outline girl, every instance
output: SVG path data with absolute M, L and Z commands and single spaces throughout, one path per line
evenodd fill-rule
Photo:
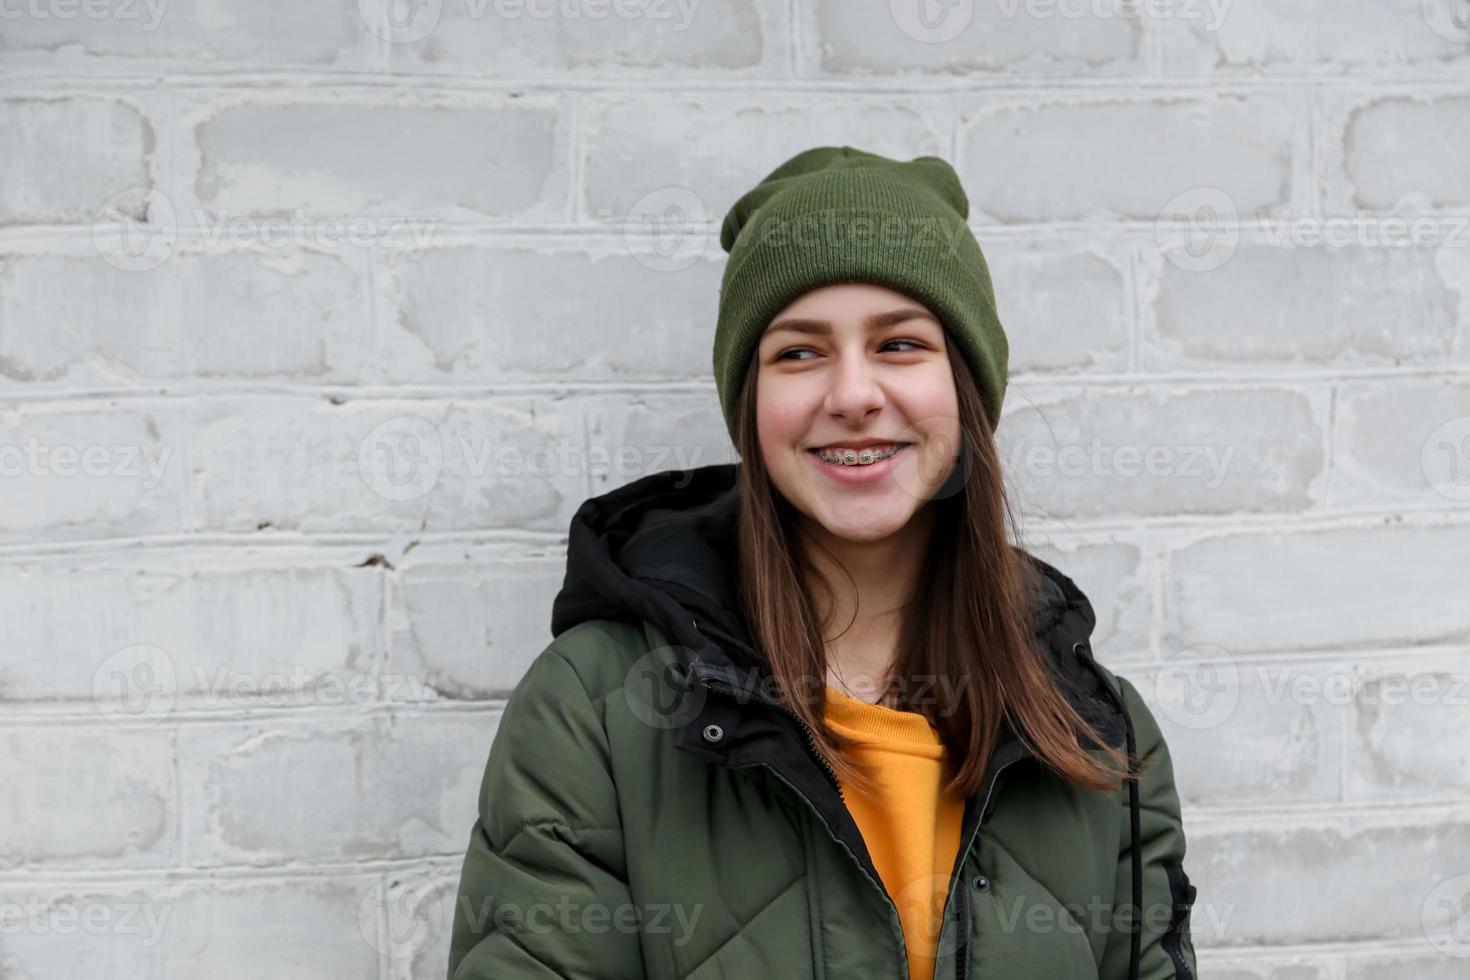
M 448 975 L 453 980 L 528 978 L 1043 980 L 1194 980 L 1197 966 L 1188 920 L 1196 892 L 1184 870 L 1185 839 L 1168 747 L 1135 688 L 1092 658 L 1093 607 L 1068 576 L 1015 545 L 994 436 L 1005 388 L 1007 352 L 984 259 L 966 224 L 969 203 L 951 167 L 934 156 L 901 162 L 846 147 L 819 147 L 791 158 L 735 204 L 721 228 L 727 262 L 713 353 L 723 417 L 742 462 L 657 473 L 584 502 L 570 526 L 566 577 L 552 607 L 552 639 L 511 694 L 491 748 L 455 905 Z

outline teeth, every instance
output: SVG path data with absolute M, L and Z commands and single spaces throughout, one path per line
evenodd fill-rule
M 893 456 L 902 446 L 898 444 L 893 444 L 885 448 L 866 447 L 861 449 L 841 448 L 816 450 L 819 456 L 823 461 L 845 465 L 868 465 Z

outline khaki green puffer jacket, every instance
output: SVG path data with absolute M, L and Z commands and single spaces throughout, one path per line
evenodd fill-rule
M 717 980 L 897 980 L 908 976 L 905 939 L 896 905 L 881 881 L 829 767 L 811 748 L 803 725 L 780 705 L 734 602 L 735 467 L 725 464 L 655 474 L 583 503 L 571 525 L 566 578 L 553 606 L 552 641 L 533 661 L 508 701 L 491 747 L 456 897 L 448 972 L 449 980 Z M 1063 573 L 1025 552 L 1037 634 L 1065 693 L 1104 742 L 1130 746 L 1140 763 L 1142 782 L 1109 794 L 1078 789 L 1042 766 L 1007 726 L 980 791 L 968 801 L 936 948 L 936 978 L 968 980 L 1192 980 L 1197 974 L 1189 918 L 1196 891 L 1184 869 L 1185 839 L 1169 753 L 1158 726 L 1132 684 L 1095 663 L 1088 642 L 1095 620 L 1089 601 Z

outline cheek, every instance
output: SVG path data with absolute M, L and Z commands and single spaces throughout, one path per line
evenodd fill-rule
M 932 376 L 924 379 L 919 383 L 905 387 L 902 402 L 904 413 L 911 421 L 927 431 L 936 431 L 944 433 L 958 432 L 958 402 L 952 376 L 947 367 L 942 365 L 937 367 Z
M 807 414 L 799 392 L 777 383 L 764 385 L 757 395 L 756 416 L 760 444 L 764 447 L 783 447 L 800 441 L 805 437 Z

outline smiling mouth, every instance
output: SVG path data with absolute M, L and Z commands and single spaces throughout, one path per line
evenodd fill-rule
M 902 442 L 883 447 L 865 447 L 861 449 L 831 450 L 820 448 L 809 450 L 825 462 L 842 465 L 859 466 L 870 465 L 895 455 L 912 443 Z

